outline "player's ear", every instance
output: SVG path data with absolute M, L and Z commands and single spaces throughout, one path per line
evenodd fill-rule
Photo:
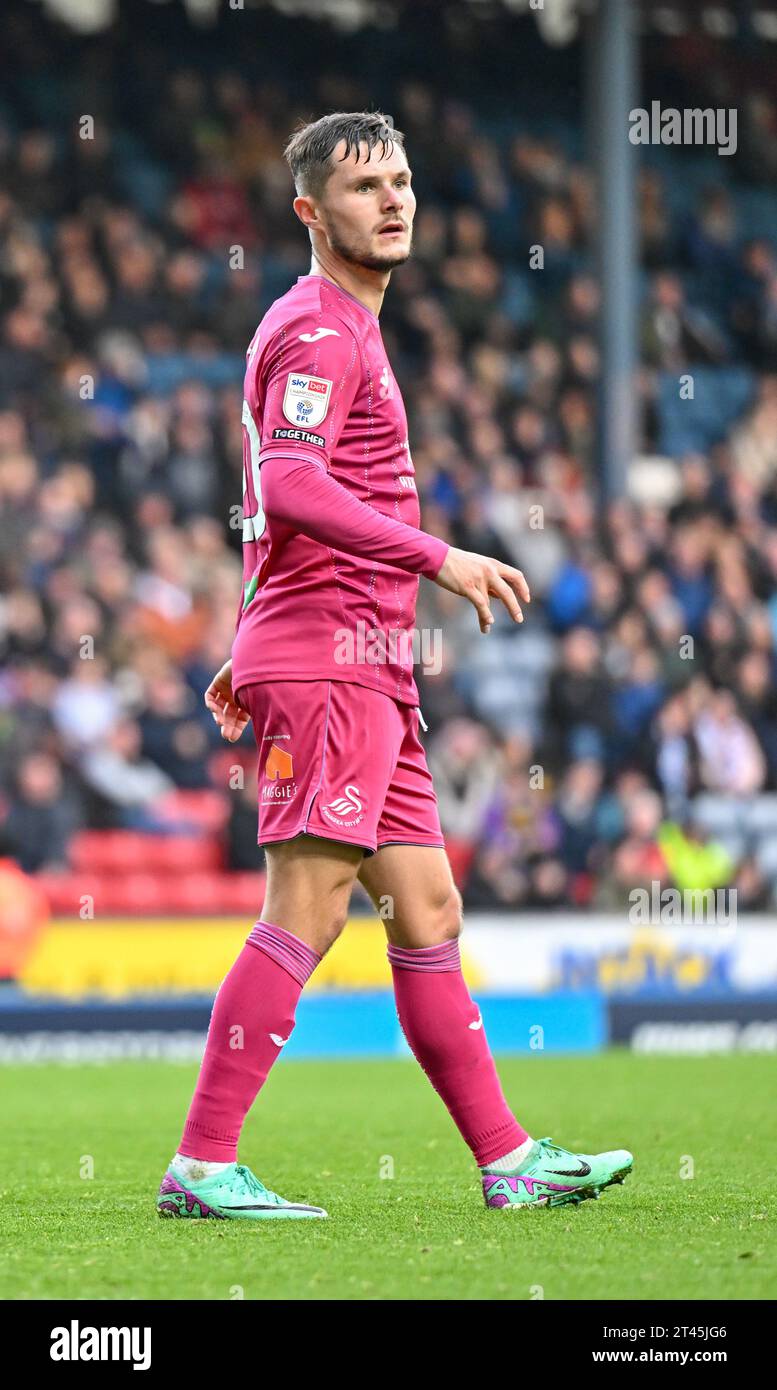
M 320 229 L 320 223 L 315 205 L 313 201 L 310 197 L 301 195 L 295 198 L 293 202 L 293 208 L 297 216 L 304 225 L 316 229 Z

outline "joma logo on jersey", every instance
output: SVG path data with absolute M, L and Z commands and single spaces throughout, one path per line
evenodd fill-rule
M 286 418 L 294 425 L 303 424 L 314 427 L 326 417 L 332 385 L 331 380 L 309 376 L 303 376 L 291 373 L 288 377 L 283 402 L 283 411 Z

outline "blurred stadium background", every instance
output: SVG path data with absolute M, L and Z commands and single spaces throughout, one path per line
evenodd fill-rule
M 527 1049 L 541 994 L 546 1048 L 777 1048 L 777 169 L 777 6 L 761 3 L 600 4 L 486 0 L 279 0 L 236 7 L 200 0 L 5 0 L 0 95 L 0 972 L 0 1058 L 197 1055 L 214 990 L 262 905 L 262 864 L 256 845 L 255 769 L 250 742 L 222 746 L 201 694 L 230 649 L 240 576 L 241 388 L 245 347 L 267 306 L 310 266 L 307 242 L 292 213 L 282 146 L 297 120 L 340 108 L 382 107 L 406 134 L 419 200 L 413 260 L 394 277 L 382 315 L 383 335 L 405 397 L 426 529 L 523 567 L 535 599 L 521 631 L 500 623 L 484 643 L 467 606 L 423 584 L 417 624 L 444 632 L 443 668 L 419 681 L 444 829 L 467 911 L 465 958 L 496 1048 Z M 380 926 L 356 898 L 353 923 L 316 976 L 291 1053 L 372 1052 L 399 1050 Z M 738 149 L 629 145 L 612 112 L 656 101 L 673 108 L 737 108 Z M 737 926 L 630 921 L 629 893 L 654 884 L 681 889 L 737 889 Z

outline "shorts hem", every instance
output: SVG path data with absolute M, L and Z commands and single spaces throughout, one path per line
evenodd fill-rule
M 402 845 L 422 847 L 432 847 L 445 849 L 445 841 L 437 837 L 421 837 L 412 839 L 389 839 L 377 842 L 377 850 L 393 845 L 401 846 Z
M 310 838 L 319 838 L 362 849 L 364 853 L 372 855 L 376 853 L 376 846 L 365 846 L 361 841 L 349 838 L 344 836 L 317 830 L 313 831 L 308 829 L 299 828 L 289 832 L 273 836 L 261 836 L 256 840 L 259 847 L 270 844 L 288 842 L 303 836 Z

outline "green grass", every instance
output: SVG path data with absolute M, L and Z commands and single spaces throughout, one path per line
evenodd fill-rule
M 246 1124 L 240 1156 L 285 1197 L 321 1202 L 330 1212 L 329 1222 L 272 1224 L 160 1221 L 154 1211 L 154 1194 L 177 1140 L 196 1074 L 194 1067 L 156 1062 L 2 1068 L 4 1150 L 0 1159 L 0 1294 L 3 1298 L 344 1299 L 765 1299 L 777 1293 L 774 1159 L 777 1137 L 773 1058 L 741 1055 L 701 1059 L 642 1057 L 615 1050 L 592 1058 L 537 1057 L 501 1062 L 506 1094 L 531 1132 L 584 1150 L 623 1145 L 636 1152 L 636 1171 L 624 1184 L 577 1208 L 511 1213 L 483 1209 L 476 1170 L 438 1100 L 412 1062 L 284 1063 L 276 1069 Z M 86 1155 L 94 1161 L 94 1178 L 79 1176 Z M 696 1175 L 683 1181 L 679 1173 L 690 1158 Z M 391 1161 L 394 1177 L 380 1178 Z

